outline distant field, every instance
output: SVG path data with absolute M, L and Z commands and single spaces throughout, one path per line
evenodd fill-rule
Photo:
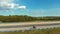
M 0 34 L 60 34 L 60 28 L 52 28 L 54 29 L 50 28 L 52 29 L 47 29 L 35 30 L 29 30 L 31 31 L 27 30 L 29 31 L 25 31 L 23 32 L 24 31 L 20 31 L 8 32 L 0 32 Z

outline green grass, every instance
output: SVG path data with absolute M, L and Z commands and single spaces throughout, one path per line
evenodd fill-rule
M 39 30 L 41 29 L 37 30 L 28 30 L 27 32 L 27 30 L 23 32 L 22 31 L 18 31 L 10 32 L 0 32 L 0 34 L 60 34 L 60 28 L 52 28 L 54 29 L 50 28 L 52 29 L 43 29 Z

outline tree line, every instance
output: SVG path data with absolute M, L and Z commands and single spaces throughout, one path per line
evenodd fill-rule
M 21 22 L 32 21 L 49 21 L 56 20 L 60 20 L 60 17 L 52 16 L 40 17 L 35 17 L 24 15 L 15 15 L 3 16 L 1 14 L 0 19 L 0 21 L 3 22 Z

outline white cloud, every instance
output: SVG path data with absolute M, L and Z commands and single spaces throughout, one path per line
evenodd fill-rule
M 8 6 L 12 9 L 16 8 L 20 5 L 18 4 L 10 3 L 12 4 L 8 4 Z
M 26 9 L 26 6 L 19 6 L 18 8 L 22 9 Z
M 14 2 L 12 1 L 14 0 L 0 0 L 0 8 L 1 12 L 3 10 L 7 11 L 5 10 L 11 10 L 9 6 L 7 5 Z
M 8 5 L 9 3 L 13 3 L 13 0 L 0 0 L 0 5 Z
M 3 11 L 16 9 L 25 9 L 27 7 L 25 6 L 19 6 L 19 4 L 15 4 L 14 1 L 15 0 L 0 0 L 0 11 L 2 11 L 3 9 Z

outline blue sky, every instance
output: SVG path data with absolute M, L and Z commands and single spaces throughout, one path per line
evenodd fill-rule
M 13 3 L 14 4 L 14 7 L 11 8 L 12 7 L 6 8 L 5 5 L 3 3 L 0 3 L 0 4 L 3 4 L 4 5 L 3 7 L 0 7 L 0 9 L 1 11 L 0 12 L 1 15 L 29 15 L 29 16 L 60 16 L 60 0 L 13 0 L 14 1 L 10 0 L 10 2 L 7 1 L 4 1 L 7 2 L 6 4 L 9 3 L 10 4 L 11 3 L 12 4 Z M 20 8 L 16 8 L 17 7 L 19 6 Z M 4 0 L 3 1 L 0 1 L 0 2 L 3 2 Z M 24 8 L 24 7 L 26 7 Z M 2 9 L 2 8 L 4 8 Z M 10 5 L 9 5 L 10 6 Z M 16 9 L 15 8 L 16 8 Z

